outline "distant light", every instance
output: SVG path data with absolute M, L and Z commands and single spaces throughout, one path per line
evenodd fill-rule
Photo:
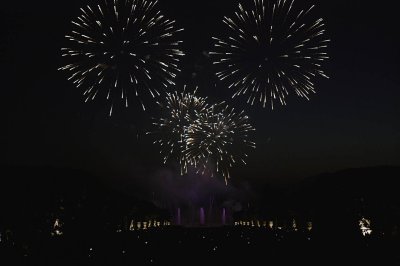
M 359 223 L 360 229 L 363 236 L 371 235 L 372 232 L 371 227 L 371 221 L 369 219 L 363 218 L 359 221 Z
M 269 228 L 272 229 L 274 224 L 274 222 L 273 221 L 269 221 Z
M 133 220 L 132 220 L 130 224 L 129 230 L 132 231 L 136 230 L 135 229 L 135 224 Z
M 310 231 L 312 230 L 313 226 L 312 222 L 310 221 L 311 222 L 307 222 L 307 230 Z
M 267 227 L 267 221 L 263 221 L 263 227 Z
M 62 225 L 63 225 L 59 219 L 56 219 L 53 225 L 53 231 L 51 233 L 52 236 L 59 236 L 63 235 L 62 229 Z
M 293 230 L 297 231 L 297 224 L 295 219 L 293 219 L 292 224 L 292 226 Z

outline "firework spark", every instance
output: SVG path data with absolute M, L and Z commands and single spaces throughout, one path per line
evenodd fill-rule
M 110 103 L 110 115 L 112 114 L 113 106 L 118 100 L 127 108 L 132 95 L 136 97 L 143 109 L 146 109 L 141 98 L 144 91 L 153 97 L 160 96 L 159 88 L 164 89 L 175 84 L 174 79 L 180 71 L 179 66 L 180 57 L 184 55 L 180 48 L 181 41 L 177 40 L 176 33 L 183 31 L 175 26 L 175 21 L 167 19 L 157 8 L 157 1 L 147 0 L 103 0 L 97 4 L 89 5 L 81 9 L 81 14 L 72 22 L 73 26 L 72 32 L 66 36 L 69 44 L 68 48 L 62 48 L 62 56 L 68 59 L 68 64 L 60 68 L 68 73 L 68 80 L 72 81 L 75 86 L 84 90 L 85 102 L 104 96 Z
M 188 165 L 194 164 L 193 158 L 188 157 L 186 153 L 187 145 L 186 137 L 188 128 L 194 124 L 199 123 L 198 118 L 204 116 L 209 108 L 206 102 L 206 98 L 196 96 L 196 89 L 193 93 L 189 92 L 186 92 L 186 85 L 182 93 L 175 92 L 173 93 L 167 93 L 167 95 L 165 103 L 159 103 L 159 105 L 163 115 L 153 123 L 157 130 L 148 133 L 157 137 L 157 140 L 153 143 L 160 146 L 161 150 L 160 152 L 163 156 L 164 164 L 170 159 L 178 161 L 181 167 L 181 174 L 186 173 Z
M 168 93 L 164 104 L 159 103 L 163 114 L 161 118 L 156 119 L 153 124 L 157 130 L 147 133 L 153 135 L 158 139 L 153 143 L 160 146 L 163 159 L 165 164 L 169 159 L 179 162 L 181 169 L 181 175 L 187 173 L 189 165 L 193 167 L 201 174 L 210 173 L 212 177 L 214 174 L 222 174 L 226 182 L 230 177 L 229 169 L 239 162 L 245 163 L 248 148 L 255 148 L 255 143 L 249 140 L 254 129 L 244 111 L 237 113 L 223 102 L 218 104 L 210 105 L 207 103 L 207 99 L 196 95 L 196 90 L 192 93 L 186 91 L 186 85 L 182 93 Z M 212 169 L 215 164 L 216 169 Z
M 255 143 L 249 140 L 251 133 L 255 130 L 249 121 L 249 118 L 243 112 L 236 113 L 234 109 L 222 103 L 210 107 L 208 111 L 203 113 L 202 116 L 198 118 L 196 123 L 194 123 L 188 128 L 186 137 L 187 145 L 185 153 L 188 158 L 192 158 L 191 162 L 195 162 L 197 168 L 203 173 L 208 170 L 210 164 L 215 164 L 216 170 L 211 170 L 211 174 L 215 172 L 222 174 L 226 183 L 230 176 L 229 170 L 236 164 L 241 163 L 246 164 L 245 160 L 248 156 L 246 152 L 247 148 L 255 148 Z
M 248 95 L 247 103 L 252 105 L 258 101 L 265 107 L 269 104 L 274 108 L 274 101 L 279 101 L 282 105 L 286 105 L 286 98 L 292 90 L 299 96 L 309 99 L 310 93 L 315 93 L 314 79 L 319 76 L 328 78 L 323 70 L 323 63 L 329 58 L 326 51 L 330 40 L 325 37 L 325 24 L 322 18 L 316 19 L 311 15 L 314 6 L 304 9 L 295 7 L 294 0 L 254 0 L 252 6 L 248 8 L 239 3 L 239 9 L 232 18 L 224 17 L 223 21 L 228 32 L 224 37 L 214 38 L 214 50 L 210 53 L 213 57 L 214 64 L 220 69 L 217 73 L 218 78 L 228 84 L 229 88 L 235 89 L 234 97 L 241 95 Z

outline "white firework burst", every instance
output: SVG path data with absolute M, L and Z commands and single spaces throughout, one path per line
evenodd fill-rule
M 68 46 L 62 49 L 62 55 L 69 63 L 58 69 L 68 72 L 68 80 L 71 80 L 76 87 L 83 88 L 85 101 L 93 100 L 101 96 L 110 102 L 110 116 L 112 113 L 113 105 L 119 102 L 128 107 L 131 96 L 136 97 L 144 110 L 145 106 L 141 98 L 145 93 L 154 97 L 160 96 L 160 91 L 174 85 L 174 79 L 180 71 L 179 67 L 180 57 L 184 55 L 180 48 L 181 42 L 177 39 L 177 35 L 182 29 L 176 27 L 175 21 L 166 18 L 157 8 L 157 1 L 147 0 L 103 0 L 80 9 L 81 13 L 77 18 L 72 21 L 73 29 L 66 37 L 68 41 Z
M 199 118 L 205 115 L 208 111 L 209 107 L 206 102 L 206 98 L 200 97 L 196 95 L 196 90 L 193 92 L 186 91 L 186 87 L 185 85 L 183 92 L 168 93 L 165 102 L 158 103 L 162 112 L 161 117 L 156 119 L 153 123 L 155 130 L 147 133 L 156 137 L 158 139 L 153 143 L 160 146 L 160 153 L 162 154 L 164 162 L 165 163 L 169 160 L 177 161 L 180 165 L 182 175 L 187 173 L 188 165 L 192 165 L 195 164 L 194 158 L 187 156 L 186 152 L 187 146 L 187 139 L 186 139 L 188 128 L 195 124 L 199 123 Z
M 323 63 L 328 59 L 327 48 L 330 41 L 325 35 L 325 23 L 323 19 L 313 16 L 314 6 L 303 8 L 295 5 L 295 0 L 255 0 L 248 8 L 241 4 L 233 17 L 224 17 L 223 22 L 226 27 L 226 35 L 219 37 L 214 37 L 214 50 L 210 53 L 213 58 L 213 62 L 218 68 L 217 77 L 228 85 L 231 89 L 235 90 L 233 97 L 241 95 L 247 95 L 247 103 L 252 105 L 256 102 L 260 102 L 265 108 L 269 103 L 274 109 L 274 101 L 279 101 L 282 105 L 286 105 L 286 98 L 290 92 L 295 92 L 298 96 L 309 99 L 310 93 L 315 93 L 315 86 L 314 81 L 317 76 L 328 77 L 323 70 Z
M 230 170 L 235 164 L 240 163 L 246 164 L 245 160 L 248 156 L 247 151 L 251 148 L 257 147 L 254 142 L 250 140 L 252 132 L 256 129 L 249 123 L 249 117 L 245 115 L 244 110 L 237 114 L 235 110 L 224 103 L 220 103 L 212 106 L 198 118 L 196 123 L 194 123 L 188 128 L 186 136 L 187 147 L 185 151 L 186 157 L 191 158 L 198 170 L 203 173 L 207 171 L 212 173 L 220 173 L 224 178 L 226 183 L 230 176 Z M 208 169 L 211 167 L 215 167 L 215 169 Z

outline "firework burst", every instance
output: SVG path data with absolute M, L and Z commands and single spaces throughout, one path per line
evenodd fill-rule
M 228 32 L 224 37 L 214 38 L 214 50 L 210 53 L 213 57 L 213 62 L 219 69 L 217 75 L 219 79 L 227 83 L 229 87 L 235 90 L 233 97 L 241 95 L 247 95 L 247 102 L 252 105 L 259 101 L 265 108 L 269 103 L 274 109 L 274 101 L 279 101 L 282 105 L 286 105 L 286 98 L 293 90 L 298 96 L 309 99 L 310 93 L 315 93 L 314 79 L 319 76 L 328 78 L 322 69 L 324 61 L 328 60 L 327 45 L 330 40 L 325 37 L 325 25 L 322 18 L 316 19 L 312 16 L 313 6 L 304 9 L 296 7 L 294 0 L 255 0 L 250 8 L 239 4 L 238 10 L 232 18 L 224 17 L 223 21 Z
M 198 118 L 196 123 L 194 123 L 188 128 L 186 136 L 187 147 L 185 151 L 186 157 L 191 158 L 191 162 L 194 162 L 199 172 L 203 173 L 208 170 L 209 165 L 215 164 L 216 169 L 210 171 L 222 174 L 226 183 L 230 176 L 229 170 L 236 164 L 240 163 L 246 164 L 245 160 L 248 156 L 246 152 L 249 148 L 255 148 L 255 143 L 249 140 L 252 132 L 255 131 L 244 111 L 237 113 L 223 102 L 212 106 Z
M 187 156 L 186 152 L 187 146 L 187 141 L 186 139 L 188 128 L 195 124 L 199 123 L 199 117 L 203 117 L 208 112 L 209 108 L 206 102 L 206 98 L 200 97 L 196 95 L 196 90 L 193 92 L 186 92 L 186 85 L 182 93 L 175 92 L 173 93 L 168 93 L 164 103 L 158 103 L 162 112 L 162 117 L 155 120 L 153 124 L 157 130 L 148 133 L 157 137 L 157 140 L 153 143 L 160 146 L 164 162 L 165 163 L 170 159 L 178 161 L 181 167 L 181 174 L 187 173 L 187 166 L 195 164 L 192 158 Z
M 68 64 L 60 68 L 68 73 L 68 80 L 72 81 L 75 86 L 84 90 L 85 102 L 104 96 L 110 103 L 110 114 L 111 116 L 114 103 L 120 102 L 127 107 L 132 96 L 136 97 L 144 110 L 145 107 L 141 98 L 145 92 L 153 97 L 160 96 L 160 89 L 165 89 L 171 85 L 175 85 L 174 79 L 179 72 L 179 58 L 185 54 L 179 49 L 181 41 L 177 40 L 176 33 L 182 30 L 175 26 L 175 22 L 166 18 L 157 8 L 157 1 L 147 0 L 103 0 L 98 3 L 81 8 L 81 14 L 72 22 L 73 26 L 72 32 L 66 36 L 69 46 L 62 49 L 62 56 L 67 58 Z

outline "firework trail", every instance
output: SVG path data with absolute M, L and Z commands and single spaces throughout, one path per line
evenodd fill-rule
M 325 35 L 325 24 L 322 18 L 317 19 L 312 15 L 314 6 L 303 9 L 295 6 L 295 0 L 255 0 L 250 7 L 245 7 L 241 3 L 233 18 L 224 17 L 223 22 L 228 33 L 222 37 L 214 38 L 214 50 L 210 54 L 213 58 L 213 62 L 218 68 L 217 77 L 235 91 L 233 97 L 246 94 L 248 103 L 252 105 L 256 102 L 260 102 L 265 108 L 269 103 L 273 110 L 275 101 L 279 101 L 281 105 L 286 105 L 286 98 L 293 90 L 298 96 L 309 99 L 310 93 L 315 93 L 314 79 L 319 76 L 328 78 L 323 69 L 323 63 L 329 58 L 326 51 L 329 40 Z
M 180 71 L 179 66 L 180 57 L 185 54 L 180 50 L 180 42 L 176 36 L 182 29 L 175 27 L 175 21 L 167 19 L 157 8 L 157 1 L 147 0 L 104 0 L 80 9 L 81 13 L 77 18 L 72 21 L 73 29 L 66 37 L 68 41 L 68 48 L 62 48 L 62 55 L 69 63 L 58 69 L 68 72 L 68 80 L 72 81 L 75 86 L 84 90 L 85 102 L 102 97 L 108 99 L 111 116 L 114 104 L 120 102 L 128 108 L 131 96 L 136 96 L 144 111 L 145 107 L 141 98 L 145 94 L 151 95 L 153 98 L 160 95 L 160 91 L 174 85 L 174 79 Z
M 248 148 L 255 148 L 255 143 L 250 140 L 252 134 L 255 130 L 249 121 L 249 118 L 242 112 L 236 114 L 235 110 L 224 103 L 220 103 L 212 106 L 197 119 L 197 123 L 194 123 L 188 128 L 186 137 L 187 145 L 185 153 L 188 158 L 192 158 L 191 160 L 202 174 L 206 171 L 213 173 L 220 173 L 224 178 L 226 183 L 230 176 L 229 170 L 236 164 L 241 163 L 246 164 L 245 160 L 248 156 L 247 152 Z M 208 169 L 211 165 L 215 165 L 215 169 Z
M 194 124 L 199 123 L 198 118 L 203 116 L 207 112 L 209 108 L 206 102 L 206 98 L 200 97 L 196 95 L 196 90 L 193 92 L 186 92 L 186 85 L 182 93 L 175 92 L 173 93 L 168 93 L 164 103 L 158 103 L 162 112 L 162 117 L 155 120 L 153 124 L 156 129 L 152 132 L 147 133 L 153 135 L 158 139 L 153 143 L 160 146 L 162 156 L 165 164 L 170 159 L 178 161 L 181 167 L 181 175 L 187 173 L 187 167 L 194 164 L 193 158 L 188 157 L 186 153 L 187 145 L 186 137 L 188 128 Z
M 182 93 L 168 93 L 165 102 L 159 104 L 162 113 L 161 118 L 157 118 L 153 123 L 155 130 L 147 133 L 152 135 L 157 139 L 153 142 L 160 147 L 160 152 L 163 156 L 164 164 L 169 160 L 177 161 L 180 165 L 182 175 L 187 173 L 189 165 L 197 169 L 197 173 L 215 175 L 220 174 L 224 177 L 226 182 L 230 177 L 229 169 L 238 163 L 245 163 L 246 158 L 248 157 L 247 152 L 250 148 L 255 148 L 255 143 L 251 141 L 252 134 L 255 130 L 249 121 L 249 118 L 242 112 L 238 113 L 223 102 L 218 104 L 210 105 L 207 103 L 207 99 L 196 95 L 196 90 L 193 92 L 186 92 L 186 85 Z

